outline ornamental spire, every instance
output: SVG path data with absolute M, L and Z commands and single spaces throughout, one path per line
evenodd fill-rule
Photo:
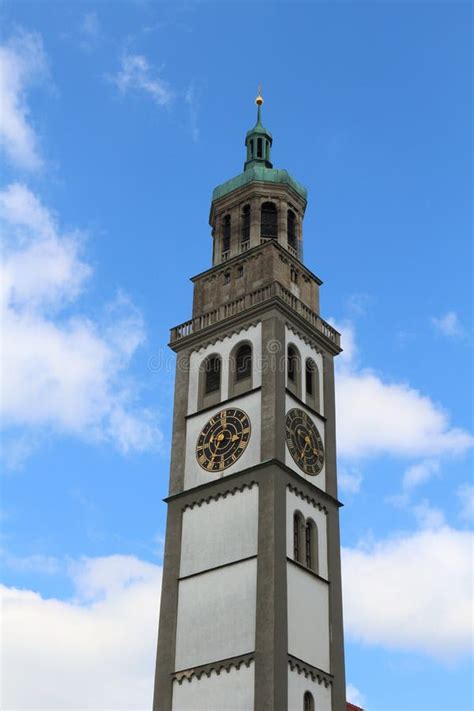
M 267 129 L 263 127 L 261 120 L 261 107 L 264 102 L 261 83 L 258 88 L 258 94 L 255 100 L 257 107 L 257 122 L 253 129 L 248 131 L 246 137 L 245 144 L 247 148 L 247 158 L 244 166 L 244 170 L 259 165 L 266 168 L 272 168 L 272 164 L 270 161 L 270 156 L 272 141 L 271 133 Z

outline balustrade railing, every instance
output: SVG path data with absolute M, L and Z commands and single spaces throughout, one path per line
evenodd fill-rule
M 279 298 L 294 310 L 327 338 L 337 345 L 340 346 L 340 334 L 298 298 L 278 282 L 274 282 L 225 304 L 223 304 L 216 309 L 196 317 L 171 329 L 171 343 L 190 335 L 232 316 L 242 312 L 246 309 L 275 297 Z

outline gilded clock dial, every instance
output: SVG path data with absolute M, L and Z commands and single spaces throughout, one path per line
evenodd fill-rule
M 297 407 L 289 410 L 286 416 L 286 440 L 289 452 L 296 463 L 307 475 L 316 475 L 321 472 L 324 462 L 324 448 L 322 439 L 318 430 L 314 423 L 307 413 Z
M 196 455 L 199 465 L 204 469 L 210 472 L 216 472 L 221 471 L 231 466 L 238 460 L 245 450 L 250 439 L 251 431 L 250 419 L 244 411 L 236 408 L 226 408 L 215 414 L 206 424 L 199 435 L 196 447 Z

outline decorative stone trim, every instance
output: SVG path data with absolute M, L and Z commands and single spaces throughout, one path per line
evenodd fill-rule
M 196 500 L 191 503 L 185 504 L 182 509 L 183 513 L 187 508 L 192 509 L 196 506 L 201 507 L 202 504 L 207 504 L 211 501 L 216 501 L 221 498 L 226 498 L 230 495 L 233 496 L 236 492 L 241 492 L 246 489 L 252 489 L 254 485 L 258 485 L 254 479 L 253 481 L 244 483 L 225 490 L 224 492 L 220 492 L 216 494 L 207 496 Z
M 225 330 L 219 335 L 214 336 L 213 338 L 206 341 L 190 349 L 190 353 L 194 352 L 198 353 L 205 350 L 209 345 L 214 345 L 219 342 L 222 342 L 228 338 L 249 331 L 249 329 L 254 327 L 261 323 L 261 319 L 257 319 L 250 322 L 245 326 L 241 327 L 236 327 Z
M 290 491 L 303 500 L 304 500 L 327 515 L 328 509 L 313 497 L 310 496 L 299 489 L 298 489 L 296 485 L 292 484 L 288 484 L 287 487 L 289 491 Z
M 323 684 L 326 688 L 332 684 L 333 679 L 332 675 L 312 666 L 290 655 L 288 657 L 288 664 L 292 672 L 295 671 L 299 674 L 303 674 L 306 678 L 310 678 L 319 684 Z
M 177 681 L 180 686 L 184 680 L 189 682 L 196 677 L 199 680 L 203 675 L 210 677 L 212 672 L 215 672 L 218 676 L 223 670 L 228 674 L 232 668 L 238 670 L 242 665 L 249 667 L 254 661 L 254 653 L 250 653 L 245 655 L 228 659 L 218 662 L 214 662 L 194 668 L 176 672 L 172 676 L 173 681 Z
M 289 331 L 300 338 L 302 340 L 314 350 L 319 354 L 323 355 L 323 351 L 321 348 L 316 342 L 316 341 L 310 338 L 304 333 L 298 329 L 295 328 L 294 324 L 286 320 L 285 324 Z

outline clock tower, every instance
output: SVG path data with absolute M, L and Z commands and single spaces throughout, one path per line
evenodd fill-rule
M 246 157 L 243 172 L 214 189 L 210 213 L 213 252 L 211 268 L 195 276 L 192 319 L 172 329 L 170 345 L 177 356 L 170 482 L 153 711 L 346 711 L 341 588 L 339 521 L 336 469 L 334 372 L 333 359 L 340 351 L 340 335 L 320 317 L 319 297 L 320 279 L 303 264 L 303 222 L 307 199 L 306 189 L 285 170 L 273 168 L 271 160 L 272 137 L 261 121 L 262 96 L 257 96 L 257 124 L 245 135 Z

